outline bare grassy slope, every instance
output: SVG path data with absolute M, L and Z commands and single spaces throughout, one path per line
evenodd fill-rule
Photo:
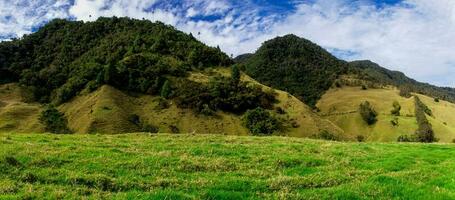
M 21 133 L 32 132 L 43 132 L 43 126 L 39 123 L 38 118 L 39 114 L 41 110 L 41 106 L 37 104 L 30 104 L 24 102 L 24 91 L 21 90 L 20 87 L 15 84 L 7 84 L 3 85 L 0 85 L 0 131 L 4 132 L 7 131 L 12 131 Z
M 392 87 L 388 88 L 363 90 L 359 87 L 344 87 L 340 88 L 334 88 L 328 91 L 316 105 L 321 109 L 321 115 L 330 120 L 344 130 L 346 135 L 353 137 L 358 135 L 362 135 L 366 137 L 368 141 L 383 141 L 385 142 L 396 141 L 397 136 L 413 134 L 417 128 L 417 124 L 414 114 L 414 99 L 401 97 L 398 90 Z M 433 110 L 434 117 L 428 117 L 437 137 L 442 142 L 451 142 L 455 137 L 455 104 L 450 103 L 445 101 L 435 102 L 434 99 L 423 95 L 417 94 L 425 104 Z M 369 126 L 364 122 L 357 111 L 360 103 L 364 101 L 369 101 L 378 113 L 378 121 L 375 125 Z M 398 101 L 402 107 L 401 112 L 401 116 L 397 117 L 399 122 L 399 126 L 393 126 L 390 121 L 394 118 L 390 113 L 394 101 Z

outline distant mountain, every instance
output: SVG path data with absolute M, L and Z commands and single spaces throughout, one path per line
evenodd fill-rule
M 253 54 L 247 54 L 238 56 L 235 61 L 241 65 L 246 73 L 264 84 L 287 91 L 295 95 L 313 107 L 320 98 L 335 82 L 341 75 L 351 75 L 361 80 L 376 84 L 388 85 L 392 85 L 401 89 L 443 99 L 451 102 L 455 102 L 455 88 L 439 87 L 424 83 L 419 82 L 408 77 L 401 72 L 388 70 L 370 61 L 360 61 L 348 62 L 338 59 L 316 44 L 308 40 L 292 35 L 287 35 L 267 41 Z
M 427 83 L 423 83 L 415 80 L 408 77 L 403 73 L 398 71 L 394 71 L 384 68 L 373 62 L 366 60 L 361 61 L 354 61 L 349 63 L 349 65 L 352 69 L 357 70 L 360 74 L 364 74 L 363 78 L 372 82 L 379 83 L 386 85 L 392 85 L 405 90 L 409 90 L 410 92 L 414 92 L 441 99 L 455 103 L 455 89 L 447 87 L 440 87 L 432 85 Z

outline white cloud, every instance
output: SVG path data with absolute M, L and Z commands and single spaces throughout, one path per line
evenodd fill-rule
M 455 86 L 455 81 L 451 78 L 455 73 L 455 51 L 453 51 L 455 44 L 455 0 L 414 0 L 393 6 L 378 8 L 368 4 L 361 4 L 354 6 L 343 1 L 318 0 L 314 5 L 301 4 L 295 13 L 289 16 L 282 22 L 275 25 L 270 34 L 277 35 L 292 33 L 305 37 L 327 48 L 334 48 L 358 53 L 344 57 L 349 60 L 360 59 L 370 59 L 392 69 L 399 70 L 417 79 L 443 85 Z
M 50 20 L 56 18 L 64 18 L 68 16 L 66 7 L 70 5 L 70 2 L 66 0 L 36 0 L 32 1 L 26 0 L 0 0 L 0 38 L 21 37 L 22 35 L 30 33 L 33 27 L 42 23 Z
M 400 4 L 378 7 L 371 4 L 371 0 L 326 0 L 300 1 L 296 1 L 296 9 L 290 13 L 268 12 L 267 16 L 261 15 L 263 7 L 257 6 L 250 0 L 240 1 L 226 0 L 76 0 L 70 6 L 70 0 L 40 0 L 34 1 L 18 0 L 12 1 L 0 0 L 0 38 L 30 33 L 31 27 L 57 17 L 73 17 L 79 20 L 94 20 L 101 16 L 127 16 L 140 19 L 145 18 L 154 21 L 158 20 L 175 26 L 179 29 L 194 35 L 207 44 L 213 46 L 219 45 L 225 52 L 236 55 L 255 51 L 264 41 L 280 35 L 292 33 L 316 42 L 346 60 L 369 59 L 391 69 L 402 71 L 416 79 L 442 85 L 455 86 L 451 77 L 455 77 L 455 0 L 406 0 Z M 203 18 L 209 17 L 210 21 Z

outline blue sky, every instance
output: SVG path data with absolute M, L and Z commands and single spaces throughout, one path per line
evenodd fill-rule
M 455 50 L 455 0 L 449 0 L 126 0 L 0 0 L 0 40 L 6 40 L 33 32 L 48 21 L 57 18 L 90 21 L 102 16 L 126 16 L 140 19 L 144 18 L 154 21 L 158 20 L 171 25 L 187 33 L 202 32 L 197 38 L 211 46 L 220 46 L 223 51 L 235 55 L 253 52 L 266 40 L 290 33 L 309 39 L 325 48 L 338 57 L 348 60 L 368 59 L 390 69 L 401 71 L 418 80 L 445 86 L 455 86 Z

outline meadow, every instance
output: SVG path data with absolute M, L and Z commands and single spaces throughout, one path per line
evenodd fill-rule
M 0 199 L 251 199 L 455 199 L 455 146 L 449 144 L 347 143 L 283 137 L 261 137 L 216 135 L 162 134 L 83 135 L 21 134 L 4 133 L 0 135 Z

